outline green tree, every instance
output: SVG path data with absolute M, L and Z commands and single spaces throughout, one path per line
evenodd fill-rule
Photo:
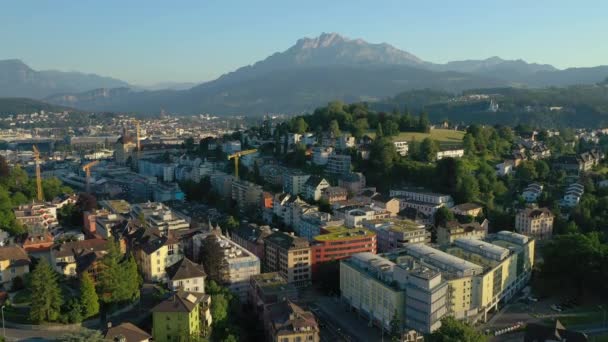
M 226 274 L 227 262 L 224 256 L 223 250 L 219 244 L 218 238 L 214 235 L 210 235 L 204 239 L 202 244 L 200 260 L 202 260 L 203 265 L 209 279 L 219 283 L 224 283 L 226 280 Z
M 474 329 L 474 328 L 466 323 L 457 320 L 450 316 L 441 320 L 441 327 L 427 337 L 430 342 L 483 342 L 488 341 L 488 337 Z
M 456 201 L 459 202 L 471 202 L 476 201 L 479 197 L 480 192 L 479 187 L 478 181 L 474 176 L 470 174 L 466 174 L 460 179 L 457 186 Z
M 85 319 L 94 316 L 99 313 L 99 299 L 95 289 L 95 285 L 91 277 L 88 272 L 84 272 L 80 278 L 80 303 L 82 310 L 82 314 Z
M 439 146 L 438 142 L 430 138 L 425 138 L 422 142 L 420 146 L 420 155 L 419 160 L 429 162 L 435 161 L 437 156 L 437 152 L 439 152 Z
M 139 288 L 141 281 L 137 270 L 137 266 L 132 255 L 124 259 L 117 243 L 112 241 L 108 241 L 108 251 L 101 261 L 102 264 L 97 287 L 101 302 L 108 304 L 129 301 L 131 301 L 139 297 Z
M 365 135 L 369 128 L 368 120 L 365 118 L 358 118 L 353 124 L 353 129 L 351 132 L 354 137 L 358 139 L 362 138 Z
M 436 211 L 434 218 L 435 222 L 435 226 L 439 227 L 441 226 L 445 226 L 448 221 L 454 220 L 454 216 L 453 212 L 448 209 L 447 207 L 443 206 Z
M 31 276 L 30 285 L 31 293 L 34 294 L 31 298 L 30 319 L 35 323 L 55 321 L 59 318 L 61 311 L 61 306 L 63 302 L 61 291 L 58 283 L 56 274 L 45 258 L 41 258 Z
M 305 133 L 308 129 L 308 125 L 304 119 L 305 118 L 299 117 L 292 121 L 292 126 L 291 128 L 292 132 L 296 133 L 301 134 Z
M 381 123 L 378 123 L 376 130 L 376 139 L 384 137 L 384 135 L 383 128 Z
M 336 138 L 341 136 L 341 133 L 340 126 L 337 120 L 332 120 L 329 125 L 329 131 L 332 136 L 332 137 Z

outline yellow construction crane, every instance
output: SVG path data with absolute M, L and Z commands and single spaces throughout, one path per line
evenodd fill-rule
M 238 170 L 239 162 L 239 158 L 246 155 L 252 154 L 258 151 L 256 150 L 258 149 L 249 149 L 251 150 L 240 151 L 230 155 L 228 155 L 228 160 L 234 159 L 235 169 L 235 174 L 237 181 L 239 178 L 239 174 Z
M 91 178 L 90 170 L 92 167 L 100 163 L 98 162 L 100 161 L 95 160 L 97 161 L 93 161 L 83 166 L 82 169 L 86 174 L 86 180 L 85 178 L 86 186 L 86 192 L 89 193 L 90 191 L 90 176 Z
M 42 182 L 40 164 L 40 152 L 37 147 L 36 145 L 32 145 L 35 160 L 36 168 L 36 175 L 37 193 L 37 197 L 38 201 L 42 202 L 44 199 L 44 195 L 43 193 Z

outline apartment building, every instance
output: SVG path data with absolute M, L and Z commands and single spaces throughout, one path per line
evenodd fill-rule
M 386 254 L 376 255 L 369 253 L 356 254 L 352 257 L 341 261 L 340 276 L 340 284 L 343 300 L 364 317 L 368 317 L 374 324 L 381 325 L 388 329 L 395 311 L 404 327 L 426 333 L 432 332 L 441 326 L 441 318 L 447 315 L 470 322 L 485 321 L 489 311 L 496 310 L 499 302 L 507 302 L 528 283 L 534 261 L 534 240 L 519 234 L 503 231 L 488 237 L 485 241 L 465 238 L 455 240 L 454 244 L 444 249 L 438 249 L 422 244 L 411 244 Z
M 0 247 L 0 285 L 4 286 L 5 290 L 10 289 L 12 281 L 19 276 L 23 280 L 24 276 L 29 273 L 30 260 L 26 252 L 23 248 L 14 246 L 9 246 L 5 247 Z
M 210 326 L 212 321 L 210 310 L 211 296 L 201 293 L 192 293 L 184 291 L 178 291 L 152 309 L 152 333 L 154 341 L 165 342 L 180 341 L 182 336 L 199 336 L 203 325 Z
M 258 226 L 254 224 L 246 224 L 248 225 L 243 225 L 231 232 L 230 236 L 231 240 L 251 252 L 261 260 L 264 260 L 264 239 L 273 233 L 270 226 Z
M 312 163 L 316 165 L 323 166 L 324 166 L 328 163 L 329 157 L 334 151 L 333 147 L 322 147 L 318 146 L 320 147 L 314 147 L 312 150 Z
M 346 200 L 348 196 L 348 192 L 345 188 L 333 186 L 332 186 L 325 188 L 322 192 L 321 199 L 325 201 L 330 204 Z
M 463 216 L 467 216 L 476 217 L 483 213 L 483 206 L 479 204 L 475 203 L 461 203 L 463 204 L 456 205 L 454 206 L 450 209 L 454 215 Z
M 98 263 L 108 251 L 108 241 L 101 239 L 90 239 L 88 240 L 74 241 L 57 244 L 51 248 L 50 256 L 57 272 L 65 276 L 69 276 L 73 277 L 84 272 L 89 272 L 93 279 L 96 279 L 98 271 Z
M 535 238 L 539 240 L 543 240 L 551 238 L 553 228 L 554 216 L 548 208 L 526 208 L 526 209 L 519 211 L 516 216 L 515 223 L 515 229 L 518 233 Z
M 450 150 L 446 150 L 438 151 L 436 155 L 436 160 L 440 160 L 444 158 L 460 158 L 464 156 L 464 149 L 448 149 Z
M 391 213 L 382 208 L 366 205 L 352 205 L 339 208 L 334 210 L 335 217 L 344 220 L 344 225 L 350 228 L 355 228 L 362 227 L 363 222 L 366 221 L 389 218 Z
M 332 174 L 340 175 L 349 174 L 351 171 L 351 156 L 349 155 L 333 154 L 328 157 L 328 159 L 325 171 Z
M 297 170 L 289 170 L 288 173 L 283 176 L 283 191 L 292 195 L 300 195 L 304 193 L 304 185 L 307 181 L 310 176 L 309 175 Z
M 390 197 L 396 197 L 399 201 L 400 212 L 407 209 L 413 210 L 417 213 L 421 214 L 422 217 L 426 217 L 428 222 L 430 223 L 436 211 L 443 206 L 450 208 L 454 206 L 454 201 L 450 195 L 439 194 L 425 191 L 424 189 L 418 188 L 414 189 L 406 188 L 408 189 L 390 190 Z
M 424 225 L 415 222 L 410 220 L 398 219 L 377 219 L 375 220 L 363 221 L 362 226 L 376 233 L 377 239 L 378 251 L 381 253 L 387 252 L 397 248 L 402 248 L 409 244 L 422 243 L 430 243 L 431 239 L 431 234 Z
M 261 268 L 260 263 L 260 259 L 252 253 L 229 239 L 219 235 L 218 242 L 223 251 L 223 256 L 227 266 L 227 270 L 224 270 L 225 280 L 229 289 L 240 297 L 241 302 L 246 302 L 249 285 L 250 277 L 254 275 L 260 274 Z
M 341 226 L 336 227 L 327 227 L 322 230 L 322 234 L 315 236 L 311 244 L 312 266 L 312 274 L 314 279 L 320 264 L 331 261 L 345 259 L 357 253 L 367 252 L 376 254 L 377 248 L 377 242 L 376 233 L 370 230 L 363 228 L 356 228 L 352 229 Z
M 268 340 L 272 342 L 293 342 L 300 341 L 319 342 L 321 338 L 319 334 L 320 330 L 315 317 L 313 313 L 305 310 L 288 300 L 284 300 L 277 303 L 269 305 L 266 310 L 264 316 L 264 324 Z
M 527 203 L 531 203 L 536 202 L 541 195 L 544 187 L 540 184 L 536 183 L 531 183 L 526 187 L 522 193 L 522 196 Z
M 358 172 L 352 172 L 354 173 L 343 174 L 338 180 L 338 186 L 345 188 L 349 193 L 354 194 L 359 192 L 366 187 L 366 178 L 362 173 Z
M 251 276 L 250 280 L 249 295 L 248 299 L 258 317 L 262 318 L 267 305 L 274 304 L 284 299 L 293 300 L 297 300 L 298 296 L 297 288 L 292 284 L 288 283 L 286 279 L 281 276 L 278 272 L 269 272 Z
M 183 258 L 183 252 L 180 247 L 178 241 L 174 236 L 172 231 L 165 232 L 155 228 L 141 228 L 130 233 L 128 237 L 134 252 L 135 259 L 143 276 L 146 281 L 163 282 L 167 281 L 167 276 L 166 269 L 179 261 Z
M 445 226 L 441 226 L 437 227 L 437 244 L 444 246 L 450 245 L 457 239 L 464 238 L 483 239 L 487 236 L 488 230 L 488 220 L 486 220 L 481 224 L 477 222 L 465 223 L 459 223 L 457 220 L 447 222 Z
M 20 205 L 13 210 L 16 220 L 29 229 L 40 228 L 51 230 L 58 226 L 57 213 L 57 206 L 46 203 L 32 203 Z
M 396 152 L 401 156 L 406 156 L 409 150 L 409 145 L 408 141 L 402 140 L 404 141 L 393 141 L 393 143 L 395 147 Z
M 304 193 L 304 197 L 309 200 L 314 201 L 319 201 L 321 198 L 324 190 L 330 187 L 329 183 L 326 179 L 319 176 L 310 176 L 306 182 L 303 187 Z
M 198 265 L 185 257 L 166 269 L 169 288 L 173 291 L 183 290 L 188 292 L 203 293 L 205 292 L 205 284 L 206 274 L 203 269 L 202 265 Z
M 301 215 L 294 230 L 298 236 L 305 238 L 309 241 L 313 240 L 315 236 L 319 235 L 324 228 L 340 226 L 344 224 L 344 220 L 334 218 L 331 214 L 317 211 L 314 211 Z
M 295 235 L 282 232 L 276 232 L 265 239 L 264 268 L 266 272 L 277 272 L 289 282 L 297 286 L 305 286 L 309 284 L 311 280 L 311 268 L 312 260 L 311 249 L 309 243 L 306 239 L 294 236 Z
M 262 203 L 263 191 L 261 186 L 251 182 L 244 180 L 235 180 L 232 184 L 232 198 L 237 204 L 241 208 L 245 208 L 249 206 L 258 206 Z
M 167 206 L 161 203 L 151 202 L 135 204 L 131 205 L 131 217 L 138 220 L 142 219 L 147 227 L 164 232 L 179 230 L 189 229 L 190 225 L 183 216 L 179 215 Z

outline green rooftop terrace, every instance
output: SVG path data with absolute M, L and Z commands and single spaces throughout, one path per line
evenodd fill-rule
M 322 230 L 327 231 L 327 233 L 316 236 L 314 240 L 322 242 L 336 240 L 341 240 L 358 239 L 364 237 L 370 237 L 376 234 L 372 231 L 367 229 L 361 228 L 349 228 L 342 226 L 335 227 L 327 227 Z

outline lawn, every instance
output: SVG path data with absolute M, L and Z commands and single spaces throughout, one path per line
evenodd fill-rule
M 461 145 L 465 132 L 447 129 L 433 129 L 430 133 L 408 132 L 400 132 L 399 135 L 393 137 L 393 140 L 405 140 L 410 141 L 415 140 L 420 142 L 421 141 L 428 137 L 435 140 L 439 141 L 442 146 L 448 146 Z M 367 134 L 373 138 L 375 135 L 374 131 Z

